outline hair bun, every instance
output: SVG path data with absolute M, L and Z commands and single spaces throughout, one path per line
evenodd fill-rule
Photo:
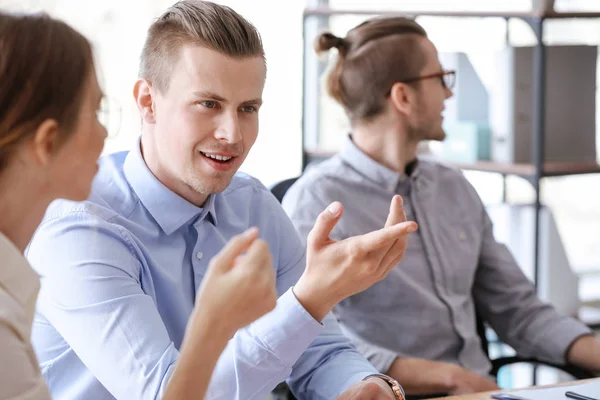
M 318 36 L 315 45 L 315 51 L 319 54 L 323 53 L 329 50 L 334 47 L 338 49 L 341 54 L 345 49 L 346 43 L 344 39 L 337 36 L 329 32 L 325 32 Z

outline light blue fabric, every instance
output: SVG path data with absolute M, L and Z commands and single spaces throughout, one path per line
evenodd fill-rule
M 305 249 L 291 222 L 270 192 L 254 178 L 239 173 L 223 193 L 210 196 L 203 209 L 196 207 L 162 185 L 149 170 L 137 145 L 134 151 L 113 154 L 102 159 L 89 202 L 77 203 L 61 200 L 51 205 L 26 254 L 42 280 L 32 341 L 54 399 L 149 399 L 160 398 L 173 371 L 188 319 L 194 307 L 195 295 L 210 260 L 232 236 L 254 226 L 259 227 L 261 237 L 268 242 L 277 276 L 278 304 L 275 310 L 235 335 L 218 362 L 207 399 L 262 399 L 279 383 L 291 374 L 290 385 L 301 398 L 333 399 L 350 385 L 377 371 L 354 348 L 343 335 L 334 318 L 329 314 L 322 324 L 314 320 L 299 303 L 290 288 L 302 274 L 305 266 Z

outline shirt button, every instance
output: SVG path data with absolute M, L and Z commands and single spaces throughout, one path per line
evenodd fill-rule
M 459 235 L 459 239 L 461 240 L 465 240 L 466 238 L 466 234 L 464 232 L 460 232 Z
M 201 252 L 197 252 L 196 256 L 199 260 L 203 258 L 203 253 Z

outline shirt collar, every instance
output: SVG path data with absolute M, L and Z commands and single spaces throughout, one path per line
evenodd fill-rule
M 124 171 L 126 178 L 142 203 L 166 234 L 171 234 L 185 224 L 197 219 L 202 220 L 206 218 L 216 225 L 217 221 L 215 209 L 215 195 L 210 195 L 203 208 L 196 206 L 172 191 L 156 178 L 148 168 L 141 153 L 141 140 L 137 144 L 133 150 L 127 154 L 124 164 Z
M 31 267 L 24 256 L 18 249 L 4 234 L 0 233 L 0 253 L 2 257 L 0 269 L 0 286 L 8 293 L 25 309 L 31 300 L 36 298 L 40 287 L 39 276 Z
M 372 181 L 383 186 L 388 190 L 395 191 L 399 184 L 407 180 L 408 176 L 415 178 L 418 174 L 418 161 L 411 162 L 406 167 L 408 174 L 398 172 L 388 168 L 374 160 L 357 147 L 349 134 L 345 140 L 343 148 L 340 154 L 342 160 L 351 166 Z

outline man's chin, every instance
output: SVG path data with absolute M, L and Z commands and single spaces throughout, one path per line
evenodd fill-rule
M 433 134 L 426 138 L 425 140 L 440 142 L 443 142 L 446 138 L 446 133 L 444 132 L 440 132 L 442 133 Z
M 202 194 L 206 195 L 217 194 L 223 192 L 231 183 L 233 176 L 228 177 L 221 177 L 217 179 L 201 179 L 203 180 L 195 179 L 191 179 L 187 182 L 187 186 L 196 192 Z
M 231 179 L 230 179 L 226 182 L 221 182 L 208 185 L 204 186 L 204 193 L 209 194 L 217 194 L 222 192 L 225 191 L 230 184 L 231 183 Z
M 440 141 L 440 142 L 445 140 L 447 136 L 446 132 L 440 126 L 440 128 L 437 132 L 436 137 L 433 139 L 432 140 Z

